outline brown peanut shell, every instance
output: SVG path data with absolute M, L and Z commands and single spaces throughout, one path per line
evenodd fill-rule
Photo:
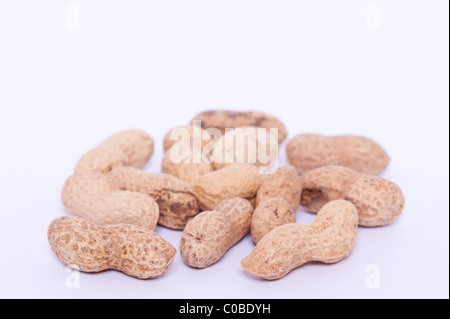
M 258 168 L 251 164 L 232 164 L 230 165 L 218 170 L 199 177 L 193 183 L 193 190 L 199 201 L 200 208 L 203 210 L 210 210 L 223 200 L 229 197 L 239 197 L 247 199 L 251 199 L 255 196 L 262 181 L 263 177 L 260 173 Z
M 395 221 L 400 215 L 404 206 L 404 197 L 400 188 L 392 182 L 377 176 L 361 173 L 346 167 L 332 165 L 319 168 L 311 171 L 301 176 L 302 195 L 301 196 L 301 205 L 310 212 L 317 212 L 327 203 L 333 200 L 340 199 L 344 199 L 354 204 L 358 210 L 359 218 L 359 225 L 371 227 L 387 225 Z
M 313 224 L 305 225 L 293 223 L 280 226 L 271 231 L 263 237 L 249 255 L 241 261 L 243 268 L 250 273 L 268 280 L 275 280 L 283 277 L 293 270 L 310 261 L 317 261 L 325 263 L 336 263 L 349 255 L 355 246 L 358 228 L 358 216 L 356 208 L 349 202 L 342 200 L 337 200 L 327 204 L 319 211 Z
M 191 187 L 185 182 L 169 174 L 155 174 L 147 173 L 131 167 L 122 167 L 111 171 L 109 175 L 117 181 L 122 189 L 140 193 L 147 194 L 156 201 L 159 207 L 160 214 L 158 224 L 174 229 L 183 229 L 189 220 L 198 214 L 199 210 L 197 200 Z
M 140 130 L 126 130 L 113 135 L 104 141 L 96 148 L 85 154 L 78 162 L 75 169 L 75 173 L 96 172 L 107 173 L 115 168 L 125 166 L 131 166 L 139 168 L 148 162 L 153 152 L 153 139 L 146 133 Z
M 256 206 L 257 206 L 271 198 L 281 197 L 287 201 L 292 208 L 296 211 L 298 208 L 300 200 L 301 189 L 300 184 L 300 180 L 297 172 L 293 166 L 285 166 L 279 168 L 275 173 L 267 175 L 259 188 L 256 199 Z
M 378 175 L 385 170 L 390 161 L 390 158 L 380 145 L 371 139 L 363 137 L 350 135 L 329 137 L 317 134 L 301 134 L 292 138 L 287 145 L 287 156 L 289 163 L 295 167 L 298 172 L 302 174 L 313 169 L 329 165 L 338 165 L 348 167 L 361 172 L 365 173 Z
M 96 172 L 86 172 L 88 173 L 76 174 L 68 178 L 63 188 L 61 198 L 66 209 L 78 216 L 85 218 L 100 225 L 111 225 L 123 223 L 127 223 L 142 227 L 151 230 L 155 229 L 159 216 L 159 208 L 156 202 L 150 197 L 140 193 L 122 190 L 117 182 L 109 176 Z
M 199 268 L 205 268 L 219 261 L 229 249 L 242 239 L 248 232 L 250 227 L 253 208 L 247 200 L 234 197 L 226 199 L 220 203 L 211 211 L 204 211 L 198 215 L 188 223 L 182 234 L 180 245 L 180 252 L 185 263 L 192 267 Z
M 296 223 L 296 210 L 283 198 L 277 197 L 275 198 L 271 198 L 258 205 L 253 214 L 251 226 L 251 233 L 253 240 L 256 244 L 268 233 L 273 229 L 279 226 L 290 223 Z
M 100 226 L 79 217 L 66 216 L 58 218 L 51 223 L 48 230 L 48 239 L 53 252 L 67 265 L 75 269 L 85 272 L 98 272 L 110 269 L 117 270 L 134 277 L 142 279 L 154 278 L 165 273 L 171 264 L 176 254 L 176 249 L 170 244 L 154 232 L 129 224 L 124 224 L 105 226 Z

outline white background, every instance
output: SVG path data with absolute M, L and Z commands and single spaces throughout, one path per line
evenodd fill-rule
M 119 1 L 56 0 L 52 1 L 1 1 L 0 7 L 0 297 L 124 298 L 394 298 L 449 297 L 449 31 L 448 1 L 380 1 L 286 1 L 211 1 Z M 244 273 L 239 261 L 251 251 L 253 244 L 249 235 L 229 251 L 218 264 L 203 270 L 192 269 L 184 264 L 179 254 L 165 276 L 144 282 L 115 271 L 80 275 L 80 289 L 67 289 L 65 266 L 52 254 L 46 238 L 47 227 L 54 218 L 68 214 L 60 202 L 61 188 L 80 156 L 111 134 L 126 128 L 145 129 L 156 141 L 155 153 L 145 171 L 160 172 L 163 136 L 171 127 L 187 123 L 199 111 L 215 109 L 264 110 L 277 116 L 288 126 L 289 137 L 306 132 L 365 135 L 378 141 L 392 157 L 392 162 L 383 176 L 397 183 L 404 191 L 407 205 L 398 221 L 385 228 L 361 228 L 355 249 L 350 257 L 335 265 L 307 264 L 278 281 L 264 281 Z M 380 275 L 380 288 L 368 289 L 366 267 L 376 264 Z M 156 231 L 178 248 L 181 232 L 158 227 Z M 298 222 L 311 223 L 315 216 L 299 209 Z M 281 164 L 286 164 L 284 143 Z

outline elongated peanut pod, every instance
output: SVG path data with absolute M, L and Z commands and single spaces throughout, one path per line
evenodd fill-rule
M 316 134 L 301 134 L 292 138 L 287 145 L 287 151 L 288 161 L 297 169 L 299 173 L 304 173 L 310 170 L 324 166 L 331 165 L 338 165 L 348 167 L 364 173 L 375 174 L 380 174 L 385 170 L 390 161 L 389 157 L 382 147 L 374 141 L 368 138 L 357 136 L 349 136 L 351 135 L 329 137 Z
M 75 173 L 92 172 L 90 171 L 106 173 L 115 168 L 125 166 L 130 166 L 139 168 L 148 162 L 153 152 L 153 140 L 146 132 L 139 130 L 127 130 L 118 133 L 110 137 L 104 141 L 96 148 L 85 154 L 79 161 L 75 169 Z
M 164 226 L 174 229 L 183 229 L 189 220 L 198 214 L 199 210 L 197 200 L 191 187 L 185 182 L 171 175 L 165 174 L 152 174 L 130 167 L 122 167 L 111 171 L 109 175 L 116 181 L 122 189 L 134 192 L 137 192 L 148 195 L 156 201 L 159 207 L 160 214 L 158 223 Z
M 153 199 L 146 195 L 139 193 L 127 191 L 123 191 L 117 181 L 106 175 L 96 172 L 87 172 L 89 173 L 76 174 L 68 178 L 63 188 L 61 198 L 66 209 L 78 216 L 85 218 L 95 223 L 102 225 L 110 225 L 124 223 L 133 224 L 151 230 L 155 229 L 159 216 L 159 208 L 157 204 Z
M 350 201 L 356 206 L 359 216 L 359 225 L 371 227 L 387 225 L 395 221 L 400 215 L 404 206 L 404 197 L 400 188 L 393 183 L 380 177 L 361 173 L 345 167 L 339 166 L 327 166 L 310 171 L 301 177 L 302 194 L 301 195 L 301 205 L 310 212 L 318 212 L 324 205 L 330 201 L 338 199 L 344 199 Z
M 100 226 L 89 222 L 83 218 L 66 216 L 58 218 L 51 223 L 48 230 L 48 239 L 53 252 L 67 265 L 84 272 L 98 272 L 109 269 L 117 270 L 134 277 L 144 279 L 154 278 L 165 273 L 171 264 L 176 254 L 175 248 L 154 232 L 129 224 L 124 224 L 109 226 Z
M 275 280 L 283 277 L 291 271 L 310 261 L 318 261 L 326 263 L 335 263 L 349 256 L 355 245 L 358 227 L 358 216 L 356 208 L 349 202 L 342 200 L 338 200 L 326 204 L 318 213 L 316 219 L 312 225 L 288 224 L 277 227 L 264 236 L 250 254 L 241 261 L 243 268 L 250 273 L 268 280 Z
M 215 263 L 222 258 L 227 251 L 244 237 L 250 229 L 251 219 L 253 208 L 247 200 L 235 197 L 226 199 L 217 205 L 213 211 L 206 211 L 201 213 L 189 222 L 184 230 L 181 238 L 180 249 L 182 257 L 186 264 L 192 267 L 199 268 L 205 268 Z

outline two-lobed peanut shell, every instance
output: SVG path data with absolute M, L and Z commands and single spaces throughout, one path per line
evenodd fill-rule
M 395 184 L 387 180 L 377 176 L 361 173 L 346 167 L 332 165 L 319 168 L 308 172 L 301 176 L 301 183 L 302 191 L 300 204 L 307 210 L 313 212 L 317 212 L 327 203 L 333 200 L 340 199 L 344 199 L 352 203 L 356 206 L 359 216 L 359 225 L 371 227 L 387 225 L 395 221 L 400 215 L 404 206 L 404 197 L 400 188 Z
M 264 236 L 250 254 L 241 261 L 243 268 L 250 273 L 268 280 L 275 280 L 283 277 L 293 270 L 310 261 L 317 261 L 325 263 L 336 263 L 349 255 L 355 246 L 358 228 L 358 214 L 354 205 L 347 201 L 337 200 L 327 204 L 319 211 L 313 224 L 305 225 L 293 223 L 280 226 L 274 229 Z
M 171 264 L 176 254 L 176 249 L 170 244 L 154 232 L 134 225 L 124 224 L 105 226 L 100 226 L 79 217 L 67 216 L 58 218 L 51 223 L 48 230 L 48 238 L 51 248 L 58 258 L 72 268 L 85 272 L 98 272 L 109 269 L 117 270 L 134 277 L 142 279 L 154 278 L 165 273 Z

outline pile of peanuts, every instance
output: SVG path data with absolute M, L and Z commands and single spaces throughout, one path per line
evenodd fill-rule
M 164 140 L 165 155 L 162 162 L 162 174 L 152 174 L 139 170 L 151 159 L 155 141 L 146 133 L 139 130 L 129 130 L 115 134 L 87 153 L 77 163 L 74 174 L 67 179 L 62 191 L 62 201 L 66 209 L 75 215 L 57 218 L 49 225 L 48 238 L 52 250 L 65 264 L 84 272 L 98 272 L 108 269 L 114 269 L 143 280 L 163 275 L 172 263 L 177 251 L 171 244 L 154 232 L 156 225 L 183 231 L 179 248 L 184 262 L 191 267 L 204 268 L 217 262 L 250 231 L 256 246 L 240 263 L 247 272 L 268 280 L 279 279 L 306 262 L 336 263 L 348 256 L 354 248 L 359 226 L 374 227 L 390 224 L 398 218 L 404 208 L 404 198 L 399 186 L 376 175 L 384 171 L 391 159 L 374 140 L 357 136 L 343 136 L 329 137 L 313 134 L 299 134 L 287 142 L 287 156 L 290 166 L 280 167 L 272 174 L 261 174 L 257 163 L 243 163 L 237 160 L 225 163 L 204 160 L 200 162 L 184 161 L 177 163 L 171 160 L 170 152 L 182 142 L 170 138 L 177 129 L 185 129 L 191 132 L 195 128 L 204 131 L 213 128 L 226 134 L 226 128 L 254 127 L 268 130 L 276 128 L 278 132 L 277 145 L 286 139 L 287 131 L 282 122 L 273 116 L 257 112 L 208 111 L 197 115 L 188 126 L 176 128 L 168 132 Z M 296 215 L 299 206 L 318 215 L 312 224 L 297 224 Z M 202 140 L 201 149 L 212 143 Z M 191 124 L 202 123 L 198 127 Z M 213 143 L 223 143 L 218 139 Z

